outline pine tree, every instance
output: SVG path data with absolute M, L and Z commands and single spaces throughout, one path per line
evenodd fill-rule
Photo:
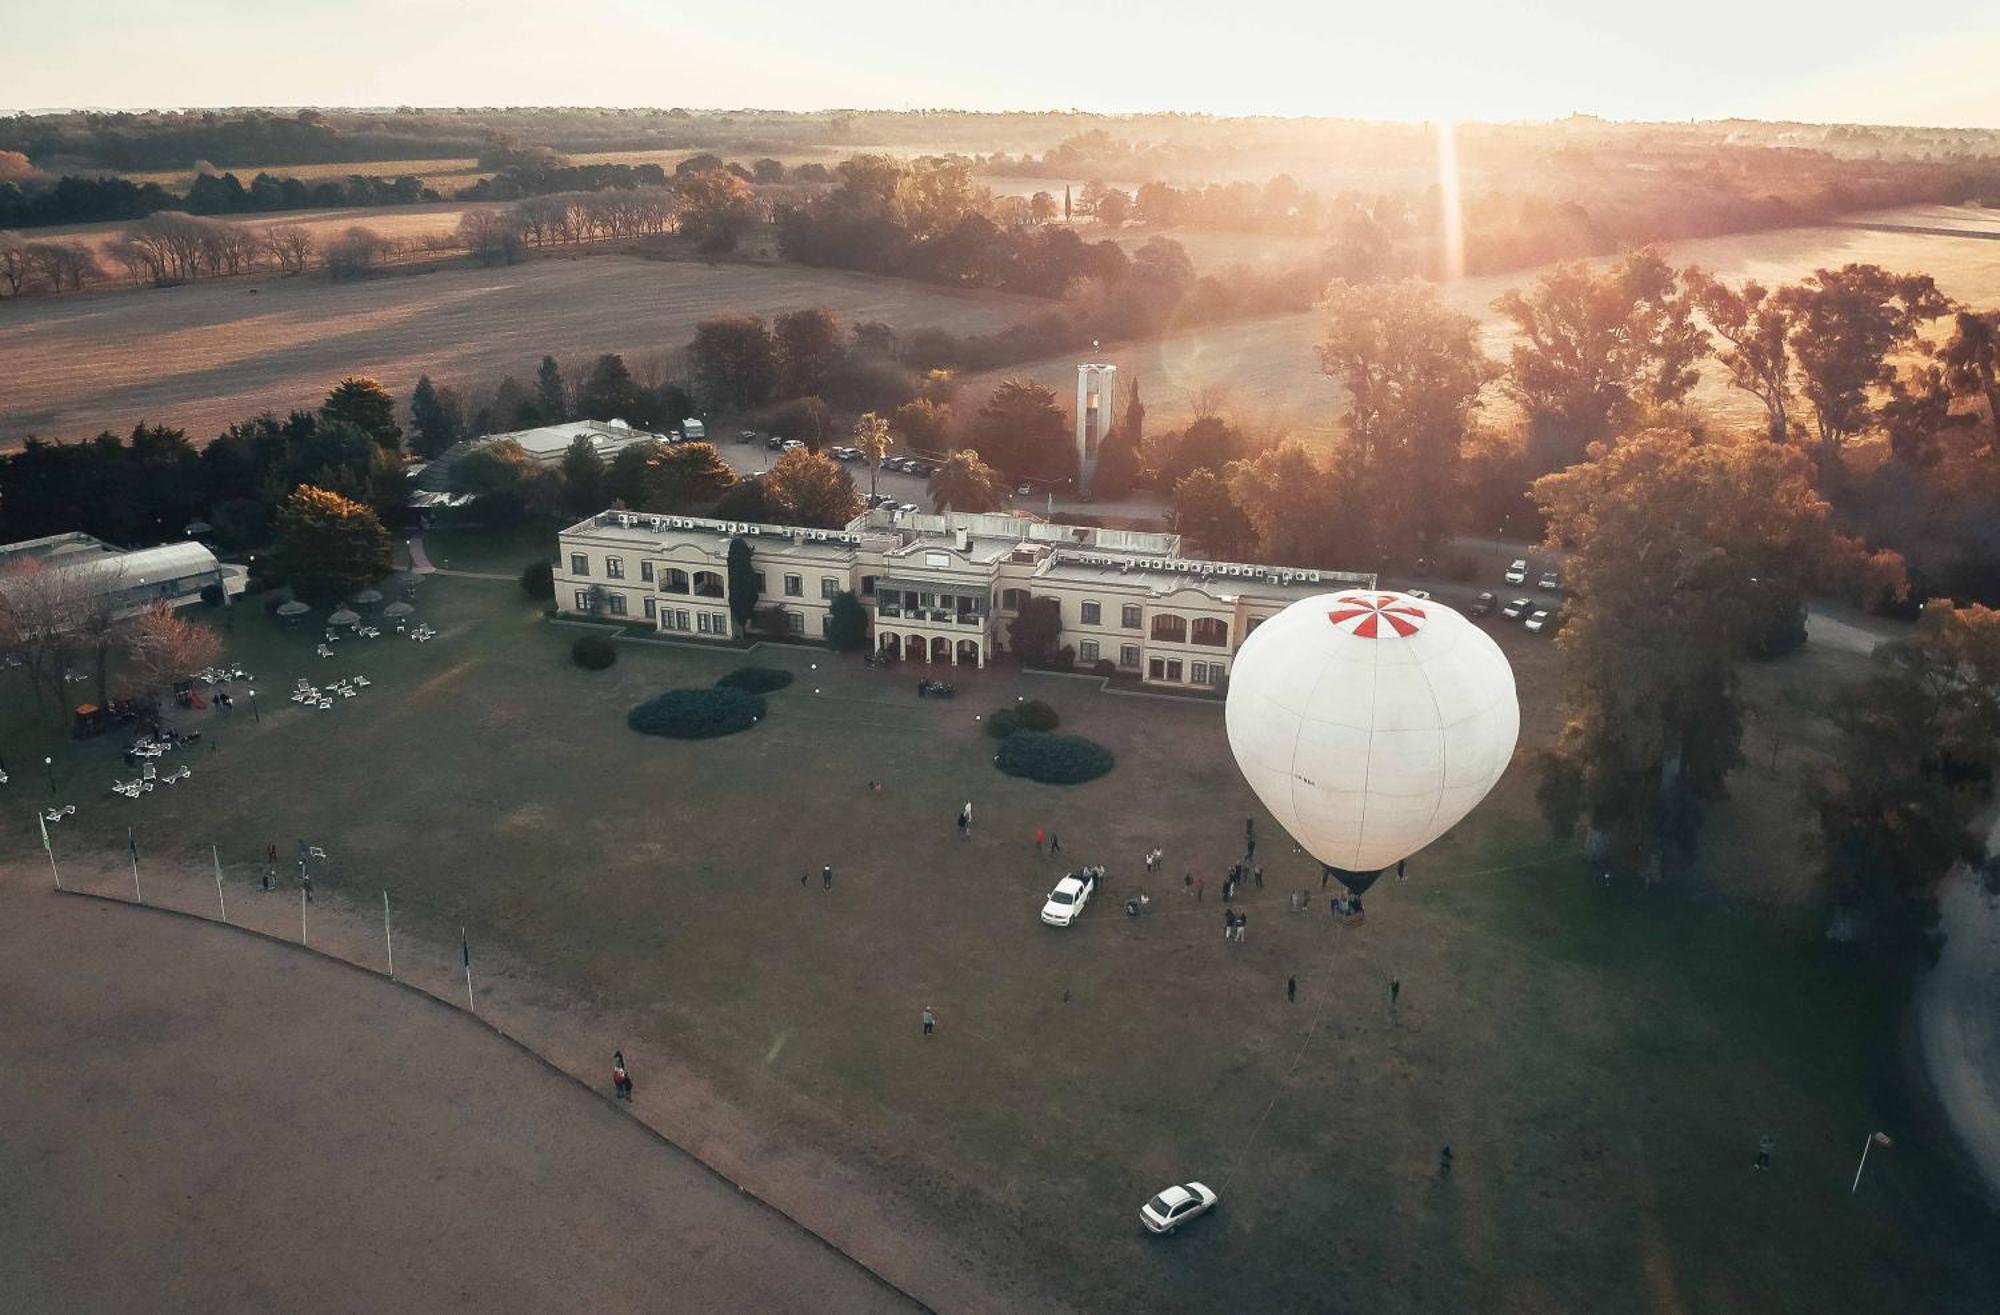
M 1140 456 L 1145 410 L 1139 396 L 1138 384 L 1135 377 L 1131 384 L 1128 399 L 1116 424 L 1100 451 L 1091 486 L 1093 497 L 1114 499 L 1126 496 L 1138 481 L 1141 464 Z
M 412 428 L 410 447 L 422 458 L 434 458 L 446 450 L 461 437 L 462 421 L 455 396 L 450 389 L 437 390 L 428 376 L 420 376 L 410 401 Z
M 540 410 L 547 418 L 545 423 L 556 423 L 570 418 L 570 413 L 567 392 L 560 368 L 552 356 L 545 356 L 538 370 L 535 387 L 535 400 Z

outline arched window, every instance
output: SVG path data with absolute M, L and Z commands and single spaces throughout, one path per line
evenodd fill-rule
M 1199 645 L 1226 647 L 1228 642 L 1228 626 L 1225 621 L 1214 618 L 1198 618 L 1193 621 L 1192 632 L 1192 643 Z
M 1156 641 L 1182 643 L 1187 641 L 1187 622 L 1185 618 L 1170 614 L 1157 614 L 1152 618 L 1151 638 Z
M 698 596 L 714 598 L 722 598 L 726 595 L 723 580 L 719 574 L 711 571 L 697 571 L 693 577 L 694 593 Z
M 689 573 L 678 568 L 667 567 L 662 577 L 660 586 L 663 592 L 686 594 L 690 592 Z

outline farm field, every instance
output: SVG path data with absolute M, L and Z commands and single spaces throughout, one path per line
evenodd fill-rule
M 699 320 L 726 313 L 764 314 L 824 304 L 848 321 L 881 320 L 905 330 L 931 325 L 962 332 L 988 331 L 1020 320 L 1041 303 L 1007 294 L 959 292 L 898 279 L 789 267 L 649 261 L 608 250 L 586 250 L 570 258 L 533 259 L 507 268 L 430 267 L 349 283 L 259 275 L 163 289 L 113 292 L 0 307 L 0 446 L 14 446 L 31 434 L 77 440 L 145 421 L 179 425 L 199 441 L 260 410 L 313 405 L 344 374 L 372 374 L 400 397 L 424 374 L 463 386 L 511 372 L 527 379 L 545 352 L 567 362 L 622 351 L 637 372 L 684 347 Z
M 885 674 L 820 649 L 761 649 L 751 659 L 798 673 L 751 733 L 691 745 L 627 732 L 624 710 L 664 686 L 707 685 L 743 654 L 628 643 L 609 672 L 581 673 L 565 654 L 575 629 L 549 625 L 513 584 L 436 577 L 421 585 L 420 615 L 443 632 L 433 644 L 343 642 L 333 663 L 311 657 L 317 626 L 283 627 L 252 604 L 231 614 L 227 655 L 258 672 L 263 708 L 190 714 L 207 733 L 192 781 L 128 802 L 103 789 L 122 769 L 107 739 L 75 745 L 29 723 L 16 684 L 0 685 L 9 757 L 57 756 L 57 796 L 80 804 L 56 835 L 65 855 L 102 855 L 105 891 L 117 893 L 128 823 L 152 868 L 183 865 L 200 878 L 217 844 L 237 916 L 283 924 L 298 895 L 256 890 L 256 855 L 301 835 L 330 850 L 319 898 L 366 918 L 388 888 L 398 911 L 398 961 L 456 965 L 457 931 L 532 971 L 565 1030 L 596 1035 L 599 1010 L 632 1017 L 668 1122 L 737 1109 L 750 1161 L 807 1147 L 840 1160 L 863 1201 L 886 1200 L 985 1259 L 989 1273 L 1057 1290 L 1020 1308 L 1237 1310 L 1971 1310 L 2000 1278 L 1967 1178 L 1899 1080 L 1895 1005 L 1821 943 L 1806 912 L 1784 903 L 1605 885 L 1536 822 L 1524 757 L 1553 734 L 1554 647 L 1509 628 L 1501 634 L 1525 702 L 1522 755 L 1487 805 L 1370 896 L 1368 924 L 1346 929 L 1327 919 L 1314 864 L 1294 851 L 1235 774 L 1215 703 L 1117 697 L 1082 679 L 959 670 L 956 701 L 916 700 L 908 668 Z M 978 716 L 1026 694 L 1119 755 L 1110 777 L 1066 790 L 998 776 Z M 1149 889 L 1153 910 L 1130 920 L 1103 894 L 1070 930 L 1040 927 L 1034 910 L 1067 863 L 1107 864 L 1107 895 Z M 1177 1239 L 1147 1239 L 1132 1216 L 1148 1192 L 1191 1175 L 1222 1191 L 1221 1211 Z M 1243 817 L 1255 817 L 1266 884 L 1238 900 L 1258 932 L 1240 946 L 1219 939 L 1218 876 L 1240 849 Z M 307 711 L 272 692 L 337 671 L 373 680 L 361 698 Z M 1850 1197 L 1854 1147 L 1877 1126 L 1898 1138 Z M 33 828 L 5 822 L 0 862 L 39 860 Z M 1779 1136 L 1778 1172 L 1750 1171 L 1758 1135 Z M 970 841 L 955 840 L 951 818 L 966 798 L 978 808 Z M 1795 748 L 1778 767 L 1745 770 L 1782 784 L 1799 765 Z M 1148 879 L 1138 856 L 1162 846 L 1166 871 Z M 1032 845 L 1044 826 L 1062 837 L 1060 857 Z M 1313 912 L 1286 913 L 1286 894 L 1312 892 Z M 1442 1182 L 1434 1165 L 1449 1141 L 1457 1171 Z M 939 1035 L 919 1034 L 923 1006 L 936 1007 Z
M 499 207 L 507 203 L 467 203 L 445 202 L 425 205 L 344 208 L 214 217 L 221 221 L 259 228 L 279 224 L 296 224 L 309 230 L 319 245 L 351 226 L 365 226 L 396 242 L 414 244 L 431 235 L 451 234 L 466 211 Z M 35 230 L 37 234 L 55 238 L 81 238 L 95 250 L 108 273 L 118 274 L 119 266 L 105 252 L 127 226 L 124 221 L 50 227 Z M 126 289 L 122 282 L 104 290 Z
M 1255 431 L 1284 433 L 1324 446 L 1337 438 L 1340 389 L 1319 372 L 1315 348 L 1322 328 L 1317 312 L 1207 327 L 1139 343 L 1115 343 L 1101 355 L 1120 367 L 1121 383 L 1137 377 L 1153 429 L 1185 424 L 1196 395 L 1223 396 L 1223 411 Z M 1670 244 L 1666 254 L 1677 263 L 1694 263 L 1733 280 L 1754 277 L 1767 283 L 1794 280 L 1816 268 L 1856 262 L 1931 273 L 1944 293 L 1980 309 L 2000 305 L 2000 243 L 1974 236 L 1960 238 L 1830 225 Z M 1532 281 L 1533 270 L 1463 279 L 1440 289 L 1445 301 L 1482 321 L 1485 349 L 1502 361 L 1512 344 L 1510 329 L 1491 310 L 1491 302 L 1505 291 Z M 1187 243 L 1199 266 L 1280 258 L 1299 240 L 1265 235 L 1169 234 Z M 1060 398 L 1074 391 L 1074 359 L 1067 355 L 965 378 L 964 392 L 979 398 L 1004 376 L 1027 375 L 1055 388 Z M 1748 423 L 1762 414 L 1754 399 L 1730 389 L 1712 367 L 1694 397 L 1717 415 Z M 1944 219 L 1974 230 L 1988 212 L 1952 207 L 1914 207 L 1868 215 L 1869 221 L 1939 225 Z M 1134 245 L 1150 234 L 1140 233 L 1123 240 Z

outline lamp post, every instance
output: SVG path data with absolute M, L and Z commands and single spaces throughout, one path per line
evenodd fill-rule
M 44 762 L 47 775 L 50 796 L 53 798 L 56 793 L 56 789 L 53 771 L 53 761 L 52 756 L 45 756 Z
M 260 708 L 257 702 L 256 693 L 254 688 L 247 691 L 252 703 L 253 709 L 253 715 L 256 722 L 261 725 L 261 713 Z

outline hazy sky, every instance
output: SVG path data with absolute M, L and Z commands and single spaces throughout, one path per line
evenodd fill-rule
M 1754 117 L 2000 127 L 2000 11 L 1991 6 L 1884 6 L 1877 0 L 1690 0 L 1642 5 L 1631 0 L 1388 0 L 1360 6 L 1328 0 L 748 0 L 701 4 L 638 0 L 92 0 L 80 10 L 46 0 L 0 0 L 0 106 L 449 105 L 1071 108 L 1403 118 L 1551 118 L 1577 110 L 1620 118 Z

